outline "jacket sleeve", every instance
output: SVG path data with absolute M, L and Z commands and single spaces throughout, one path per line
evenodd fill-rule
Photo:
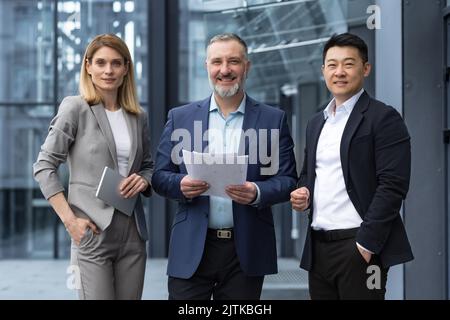
M 45 198 L 48 199 L 56 194 L 64 191 L 64 188 L 59 178 L 57 171 L 60 164 L 66 161 L 70 148 L 76 137 L 78 124 L 78 113 L 79 107 L 75 97 L 67 97 L 62 101 L 57 114 L 52 120 L 49 127 L 48 134 L 43 145 L 42 145 L 36 161 L 33 165 L 33 174 L 35 179 L 39 184 L 41 190 Z
M 308 132 L 309 122 L 308 124 L 305 132 L 305 141 L 304 156 L 302 168 L 297 183 L 297 188 L 306 187 L 309 189 L 308 182 L 308 172 L 307 168 L 308 160 Z
M 150 148 L 150 144 L 148 120 L 148 116 L 145 111 L 142 116 L 143 125 L 142 136 L 143 162 L 142 160 L 141 168 L 138 174 L 148 181 L 149 185 L 146 190 L 143 191 L 142 194 L 147 197 L 150 197 L 152 193 L 151 181 L 154 167 L 154 163 L 151 155 Z
M 280 127 L 279 144 L 277 149 L 278 153 L 278 171 L 271 177 L 263 181 L 255 181 L 260 191 L 260 197 L 261 201 L 256 205 L 259 208 L 271 206 L 278 203 L 284 202 L 289 200 L 290 194 L 295 188 L 297 176 L 296 165 L 293 150 L 294 146 L 292 138 L 289 131 L 284 111 L 280 121 L 279 129 Z M 271 143 L 275 143 L 272 140 Z
M 308 172 L 308 129 L 309 123 L 307 126 L 305 140 L 304 156 L 303 161 L 302 167 L 299 178 L 298 178 L 296 187 L 299 188 L 306 187 L 309 191 L 311 196 L 312 194 L 311 186 L 309 185 Z M 312 200 L 310 197 L 310 202 L 308 207 L 304 211 L 309 210 L 312 202 Z
M 155 170 L 152 177 L 152 186 L 155 191 L 162 196 L 165 197 L 183 202 L 187 201 L 180 189 L 180 182 L 186 174 L 180 173 L 179 166 L 172 161 L 173 142 L 171 140 L 174 124 L 172 109 L 168 115 L 168 120 L 164 128 L 157 150 L 155 166 Z
M 410 137 L 403 120 L 395 109 L 391 108 L 380 120 L 376 126 L 374 136 L 374 148 L 375 156 L 376 176 L 378 184 L 376 190 L 357 235 L 356 240 L 360 245 L 377 254 L 379 254 L 388 238 L 391 231 L 392 222 L 398 217 L 402 202 L 406 196 L 409 186 L 411 163 L 411 154 Z

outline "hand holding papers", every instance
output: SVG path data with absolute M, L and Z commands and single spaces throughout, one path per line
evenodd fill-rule
M 226 186 L 233 185 L 240 185 L 245 183 L 247 174 L 248 156 L 239 156 L 235 154 L 215 154 L 191 152 L 182 149 L 183 155 L 183 160 L 189 176 L 197 180 L 201 180 L 207 182 L 209 186 L 209 189 L 201 195 L 210 195 L 229 198 L 225 191 Z

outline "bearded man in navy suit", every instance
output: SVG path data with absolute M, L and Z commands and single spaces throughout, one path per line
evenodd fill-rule
M 222 34 L 212 38 L 207 48 L 206 66 L 213 94 L 206 99 L 170 110 L 157 152 L 155 168 L 152 179 L 152 185 L 155 191 L 165 197 L 178 201 L 178 210 L 172 226 L 168 262 L 168 279 L 169 299 L 259 299 L 265 274 L 277 273 L 277 262 L 276 243 L 271 206 L 289 200 L 290 192 L 295 188 L 297 176 L 293 148 L 293 142 L 288 129 L 285 111 L 252 100 L 244 91 L 244 83 L 250 68 L 246 43 L 236 34 Z M 248 155 L 247 181 L 241 185 L 226 186 L 227 198 L 202 195 L 209 187 L 205 181 L 195 180 L 187 174 L 185 163 L 179 158 L 180 144 L 189 151 L 207 152 L 214 154 L 229 154 Z M 268 151 L 267 157 L 261 157 L 261 150 Z M 178 141 L 181 136 L 187 141 Z

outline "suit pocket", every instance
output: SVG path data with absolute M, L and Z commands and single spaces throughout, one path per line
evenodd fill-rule
M 92 239 L 93 233 L 92 229 L 88 227 L 85 231 L 84 234 L 80 240 L 80 247 L 87 245 L 90 241 Z
M 352 241 L 351 241 L 354 247 L 354 251 L 356 256 L 359 261 L 366 265 L 370 265 L 372 261 L 374 256 L 372 253 L 371 258 L 368 263 L 359 250 L 359 248 L 353 238 Z

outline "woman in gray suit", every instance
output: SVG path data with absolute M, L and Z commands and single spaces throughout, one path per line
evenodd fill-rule
M 43 193 L 64 224 L 72 239 L 71 254 L 71 263 L 77 272 L 75 285 L 81 299 L 141 299 L 146 261 L 145 242 L 148 238 L 143 207 L 139 197 L 133 214 L 129 216 L 109 206 L 94 195 L 105 166 L 115 169 L 125 178 L 120 187 L 122 195 L 127 198 L 139 193 L 148 196 L 152 195 L 150 184 L 153 166 L 149 148 L 149 135 L 147 115 L 139 105 L 136 92 L 131 55 L 126 45 L 117 35 L 105 34 L 94 38 L 87 48 L 83 59 L 80 76 L 80 96 L 68 96 L 62 101 L 57 114 L 50 124 L 48 135 L 34 165 L 34 177 L 38 182 Z M 67 161 L 70 173 L 67 201 L 64 195 L 64 189 L 58 177 L 57 170 L 60 164 Z

